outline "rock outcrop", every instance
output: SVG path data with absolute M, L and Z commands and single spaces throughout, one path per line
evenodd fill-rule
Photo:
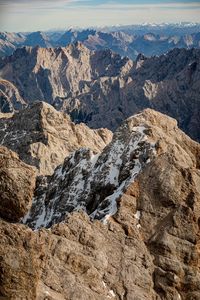
M 20 159 L 30 165 L 37 167 L 39 174 L 47 175 L 52 174 L 55 168 L 64 161 L 64 158 L 77 149 L 81 147 L 87 147 L 91 149 L 96 153 L 102 150 L 110 141 L 112 137 L 112 133 L 106 129 L 99 129 L 93 130 L 89 128 L 84 124 L 80 124 L 76 125 L 71 121 L 69 116 L 61 112 L 56 111 L 51 105 L 43 102 L 36 102 L 29 107 L 13 115 L 6 115 L 8 118 L 0 118 L 0 144 L 5 146 L 19 154 Z
M 48 230 L 41 230 L 38 232 L 34 232 L 22 225 L 14 225 L 0 222 L 0 236 L 1 240 L 0 249 L 0 257 L 4 256 L 0 263 L 0 295 L 13 300 L 22 299 L 38 300 L 41 299 L 58 299 L 82 300 L 89 299 L 93 300 L 116 299 L 136 299 L 151 300 L 156 299 L 156 293 L 153 289 L 153 269 L 152 258 L 141 239 L 139 233 L 135 227 L 135 235 L 128 236 L 124 231 L 120 224 L 115 223 L 109 227 L 105 226 L 100 222 L 91 222 L 87 216 L 80 213 L 76 213 L 71 215 L 66 223 L 61 223 Z
M 45 221 L 39 225 L 50 227 L 34 231 L 22 224 L 11 224 L 0 220 L 0 296 L 11 300 L 24 299 L 68 299 L 73 300 L 80 299 L 102 300 L 106 299 L 127 300 L 139 299 L 144 300 L 184 300 L 199 299 L 200 295 L 199 227 L 200 205 L 200 145 L 193 141 L 178 129 L 176 121 L 159 113 L 148 109 L 140 114 L 126 120 L 114 135 L 113 140 L 98 157 L 91 157 L 91 152 L 84 150 L 77 151 L 66 160 L 62 166 L 57 168 L 52 177 L 40 177 L 36 192 L 33 206 L 25 220 L 35 229 L 37 224 L 38 219 Z M 64 206 L 70 197 L 69 188 L 74 197 L 73 205 Z M 79 209 L 84 208 L 86 212 L 71 212 Z M 59 215 L 59 211 L 63 211 L 63 216 Z M 63 199 L 67 193 L 68 199 Z
M 0 218 L 4 218 L 4 219 L 9 221 L 16 222 L 20 220 L 30 208 L 34 191 L 35 185 L 36 174 L 35 169 L 31 167 L 20 161 L 18 156 L 13 152 L 5 147 L 0 147 Z

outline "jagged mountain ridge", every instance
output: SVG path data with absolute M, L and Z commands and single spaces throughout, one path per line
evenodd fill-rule
M 88 30 L 80 32 L 71 30 L 65 33 L 61 37 L 55 44 L 57 46 L 65 46 L 71 43 L 79 41 L 92 50 L 100 50 L 108 48 L 117 53 L 123 56 L 127 56 L 131 59 L 135 60 L 140 52 L 141 53 L 149 57 L 155 55 L 160 55 L 169 51 L 175 48 L 200 48 L 200 37 L 199 33 L 188 34 L 184 36 L 174 35 L 155 34 L 147 31 L 144 35 L 130 34 L 122 31 L 110 32 L 100 32 L 92 30 Z
M 17 49 L 13 55 L 4 59 L 0 62 L 0 67 L 1 77 L 10 81 L 16 85 L 26 102 L 36 101 L 34 100 L 46 101 L 51 104 L 53 104 L 57 98 L 64 99 L 77 95 L 87 90 L 87 84 L 101 77 L 117 76 L 122 73 L 126 73 L 132 67 L 132 61 L 127 58 L 122 58 L 109 50 L 97 52 L 91 51 L 78 42 L 77 44 L 72 44 L 65 48 L 46 49 L 38 47 L 34 48 L 30 47 L 26 47 L 21 49 Z
M 176 47 L 179 48 L 185 48 L 200 47 L 200 38 L 198 26 L 191 27 L 191 26 L 183 28 L 183 32 L 179 32 L 180 28 L 172 27 L 167 32 L 167 28 L 157 26 L 144 26 L 132 28 L 130 27 L 125 28 L 116 28 L 112 30 L 106 29 L 101 30 L 93 29 L 78 30 L 72 29 L 68 30 L 62 34 L 59 32 L 50 33 L 46 32 L 18 33 L 10 33 L 4 32 L 0 34 L 0 56 L 4 56 L 12 54 L 15 49 L 24 46 L 57 47 L 66 47 L 69 43 L 81 42 L 91 50 L 102 50 L 109 48 L 114 51 L 123 56 L 128 56 L 132 59 L 136 59 L 137 55 L 142 52 L 145 56 L 160 55 Z
M 177 143 L 177 147 L 180 147 L 179 152 L 189 151 L 188 146 L 188 142 L 184 135 L 178 130 L 176 121 L 148 109 L 139 114 L 131 117 L 124 122 L 114 134 L 112 142 L 105 148 L 101 154 L 96 155 L 87 149 L 80 149 L 75 152 L 65 160 L 64 164 L 57 168 L 51 178 L 47 177 L 43 177 L 39 178 L 32 209 L 31 209 L 24 221 L 36 230 L 42 226 L 50 227 L 52 224 L 63 221 L 68 214 L 75 210 L 84 210 L 93 218 L 106 220 L 117 212 L 117 200 L 148 164 L 157 157 L 175 149 L 174 143 Z M 194 160 L 196 154 L 195 149 L 189 160 Z
M 10 57 L 0 60 L 0 70 L 2 78 L 14 84 L 23 100 L 28 103 L 38 100 L 45 101 L 51 104 L 57 109 L 69 113 L 75 122 L 84 122 L 93 128 L 106 127 L 114 131 L 125 118 L 147 107 L 153 108 L 169 115 L 177 119 L 180 127 L 194 139 L 200 140 L 199 115 L 199 109 L 200 49 L 174 49 L 164 56 L 147 58 L 140 54 L 135 62 L 113 53 L 109 50 L 101 51 L 90 51 L 80 43 L 65 48 L 49 49 L 37 48 L 29 48 L 19 49 Z M 6 95 L 10 99 L 9 106 L 13 111 L 16 107 L 16 103 Z M 5 104 L 5 95 L 0 102 Z
M 49 226 L 56 222 L 62 221 L 68 213 L 77 210 L 84 210 L 94 218 L 101 219 L 106 219 L 117 211 L 116 200 L 134 179 L 145 165 L 146 162 L 150 162 L 155 153 L 155 143 L 149 141 L 145 133 L 149 128 L 139 124 L 140 122 L 136 116 L 134 120 L 129 120 L 123 124 L 115 134 L 112 141 L 101 154 L 94 155 L 94 153 L 87 149 L 81 149 L 74 153 L 65 160 L 64 164 L 56 169 L 51 179 L 47 178 L 39 178 L 38 190 L 36 190 L 36 196 L 33 203 L 33 210 L 25 218 L 27 223 L 37 229 L 41 226 Z M 129 161 L 132 157 L 132 162 Z
M 30 165 L 35 166 L 38 170 L 38 174 L 48 175 L 52 174 L 55 168 L 62 163 L 65 157 L 75 150 L 81 147 L 89 147 L 96 153 L 102 150 L 110 141 L 112 137 L 112 133 L 108 130 L 103 128 L 95 130 L 90 129 L 84 124 L 78 124 L 76 125 L 71 121 L 69 116 L 61 112 L 56 111 L 53 107 L 43 102 L 36 102 L 29 107 L 16 113 L 5 117 L 0 116 L 0 145 L 3 145 L 16 152 L 23 161 Z
M 47 213 L 53 202 L 64 209 L 62 199 L 57 203 L 58 189 L 61 191 L 67 184 L 67 173 L 75 173 L 68 180 L 71 190 L 75 197 L 82 179 L 77 177 L 76 170 L 76 164 L 83 171 L 85 183 L 88 179 L 87 172 L 89 172 L 92 180 L 89 188 L 101 197 L 92 197 L 89 202 L 96 203 L 104 210 L 103 218 L 107 214 L 105 210 L 109 205 L 109 201 L 104 201 L 107 195 L 105 187 L 111 183 L 118 188 L 121 183 L 131 179 L 122 191 L 115 198 L 116 210 L 112 211 L 104 223 L 95 220 L 91 221 L 86 214 L 79 212 L 69 214 L 66 220 L 59 217 L 51 228 L 33 231 L 29 228 L 21 224 L 12 224 L 0 219 L 0 254 L 1 258 L 0 263 L 0 295 L 14 300 L 26 298 L 36 300 L 50 298 L 56 300 L 64 299 L 79 300 L 92 299 L 99 300 L 110 299 L 121 300 L 137 298 L 143 300 L 199 299 L 200 294 L 199 251 L 199 235 L 200 195 L 199 185 L 200 179 L 200 145 L 193 141 L 177 128 L 177 122 L 172 119 L 157 112 L 147 109 L 140 114 L 132 117 L 125 121 L 115 134 L 112 142 L 93 163 L 94 171 L 99 164 L 99 180 L 94 180 L 94 174 L 87 165 L 86 160 L 90 164 L 90 152 L 85 150 L 79 150 L 66 160 L 62 167 L 57 168 L 53 176 L 46 180 L 49 185 L 49 195 L 44 195 L 45 187 L 45 180 L 41 180 L 36 189 L 36 194 L 39 210 L 33 218 L 41 217 L 40 204 L 44 203 Z M 93 212 L 98 208 L 91 205 L 85 211 Z M 70 180 L 75 182 L 77 190 L 73 190 Z M 16 175 L 20 177 L 21 168 L 16 168 Z M 99 191 L 95 190 L 99 183 L 104 184 Z M 52 214 L 56 217 L 57 211 L 55 206 Z M 16 205 L 22 200 L 18 196 Z M 138 161 L 143 168 L 138 168 Z M 88 199 L 84 198 L 86 204 Z M 49 226 L 53 224 L 42 224 Z

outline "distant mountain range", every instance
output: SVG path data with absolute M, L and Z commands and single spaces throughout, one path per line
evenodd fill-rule
M 136 59 L 138 54 L 142 53 L 146 56 L 159 55 L 168 51 L 174 48 L 200 48 L 200 25 L 196 24 L 178 24 L 172 25 L 162 24 L 160 25 L 149 24 L 145 25 L 122 26 L 112 27 L 108 27 L 96 29 L 88 29 L 84 30 L 70 29 L 65 32 L 63 31 L 58 31 L 23 33 L 10 33 L 4 32 L 0 33 L 0 57 L 12 54 L 16 48 L 26 46 L 55 47 L 63 46 L 64 47 L 71 43 L 79 41 L 91 50 L 103 50 L 108 48 L 123 56 L 127 56 L 132 59 Z

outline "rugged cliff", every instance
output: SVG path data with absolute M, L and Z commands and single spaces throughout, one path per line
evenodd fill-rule
M 76 151 L 65 160 L 64 164 L 57 168 L 52 176 L 38 178 L 32 207 L 22 221 L 35 229 L 44 226 L 48 227 L 33 231 L 24 224 L 12 224 L 0 219 L 0 296 L 9 299 L 66 299 L 75 300 L 118 299 L 131 300 L 135 299 L 162 300 L 180 299 L 184 300 L 199 299 L 200 295 L 200 251 L 199 244 L 200 192 L 200 146 L 178 129 L 176 120 L 149 109 L 137 115 L 127 119 L 115 133 L 112 142 L 96 157 L 91 151 L 84 149 Z M 2 181 L 0 181 L 0 196 L 2 197 Z M 22 165 L 18 169 L 19 175 L 22 169 Z M 13 159 L 10 155 L 9 161 Z

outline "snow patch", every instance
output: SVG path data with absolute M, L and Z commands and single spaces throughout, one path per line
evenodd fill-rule
M 138 209 L 136 213 L 134 216 L 137 220 L 140 220 L 141 214 L 141 213 Z
M 116 295 L 113 290 L 109 290 L 108 294 L 109 292 L 109 295 L 107 295 L 107 298 L 113 298 L 114 297 L 115 299 Z

